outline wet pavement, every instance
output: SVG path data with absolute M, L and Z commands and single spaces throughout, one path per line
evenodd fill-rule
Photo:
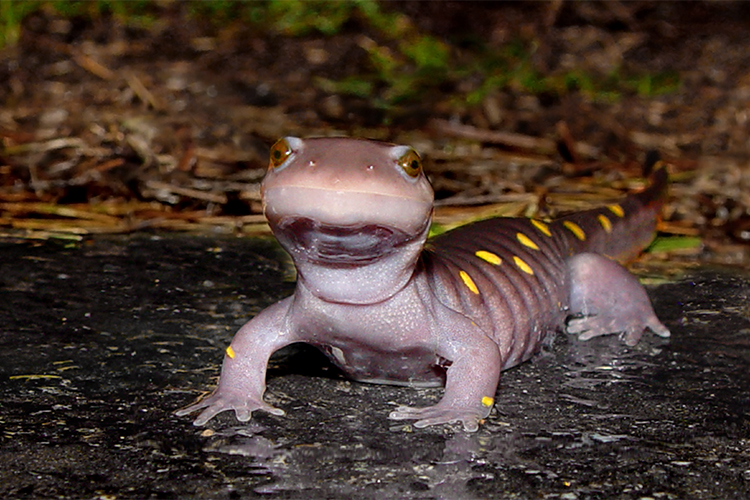
M 441 391 L 358 384 L 345 380 L 316 351 L 295 346 L 273 358 L 267 399 L 288 412 L 282 417 L 259 414 L 242 426 L 227 412 L 200 429 L 172 413 L 215 386 L 224 350 L 236 329 L 262 308 L 293 291 L 280 249 L 271 240 L 142 235 L 128 238 L 104 238 L 68 246 L 58 243 L 0 243 L 0 422 L 2 426 L 0 489 L 1 498 L 206 498 L 331 498 L 475 499 L 490 498 L 595 499 L 750 499 L 750 277 L 732 269 L 695 271 L 680 280 L 650 289 L 658 316 L 674 333 L 670 340 L 648 335 L 633 349 L 610 336 L 583 343 L 559 334 L 552 347 L 529 362 L 504 373 L 495 410 L 477 434 L 467 434 L 450 427 L 418 430 L 386 418 L 396 404 L 423 404 L 437 400 Z

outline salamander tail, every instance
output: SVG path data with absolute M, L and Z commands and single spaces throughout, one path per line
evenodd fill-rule
M 668 175 L 666 166 L 656 153 L 648 153 L 643 172 L 648 175 L 650 183 L 644 190 L 631 194 L 620 202 L 611 204 L 601 208 L 573 214 L 559 219 L 559 223 L 573 234 L 568 237 L 572 253 L 592 252 L 604 255 L 624 262 L 634 259 L 653 239 L 656 232 L 656 225 L 668 191 Z
M 644 206 L 649 206 L 659 209 L 664 202 L 667 196 L 669 179 L 666 164 L 662 161 L 658 152 L 652 150 L 647 153 L 643 169 L 644 177 L 649 177 L 649 186 L 643 191 L 634 195 L 634 197 L 639 199 Z

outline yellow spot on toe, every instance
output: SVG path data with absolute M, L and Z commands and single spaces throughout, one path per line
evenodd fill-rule
M 532 240 L 522 233 L 518 232 L 516 236 L 519 242 L 525 246 L 530 248 L 534 250 L 539 250 L 539 248 Z
M 610 233 L 612 229 L 612 225 L 610 220 L 604 215 L 600 213 L 597 217 L 597 218 L 599 222 L 605 231 L 605 232 Z
M 624 217 L 624 211 L 622 207 L 618 204 L 614 204 L 612 205 L 608 205 L 607 207 L 612 213 L 621 218 Z
M 585 241 L 586 237 L 585 233 L 581 227 L 574 223 L 570 221 L 564 221 L 562 225 L 572 232 L 576 238 L 582 241 Z
M 459 274 L 464 284 L 475 294 L 479 294 L 479 291 L 476 285 L 469 275 L 465 271 L 461 270 Z
M 539 220 L 531 219 L 531 223 L 544 234 L 549 237 L 551 237 L 551 233 L 547 225 Z
M 483 397 L 481 401 L 482 405 L 486 407 L 490 407 L 494 404 L 494 400 L 492 397 L 486 396 L 484 397 Z
M 232 347 L 230 346 L 228 346 L 226 350 L 226 352 L 227 356 L 233 359 L 234 357 L 235 359 L 235 353 Z
M 503 262 L 501 258 L 495 254 L 484 250 L 479 250 L 474 254 L 478 257 L 493 265 L 499 265 Z
M 534 275 L 534 272 L 532 268 L 524 261 L 519 257 L 518 256 L 514 256 L 513 258 L 515 263 L 517 267 L 527 274 Z

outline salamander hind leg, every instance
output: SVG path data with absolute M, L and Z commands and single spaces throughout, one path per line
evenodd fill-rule
M 626 344 L 632 346 L 637 344 L 646 328 L 663 337 L 669 337 L 670 331 L 657 319 L 645 290 L 635 277 L 618 263 L 598 254 L 586 253 L 571 257 L 568 261 L 568 275 L 570 287 L 570 310 L 572 317 L 567 324 L 567 333 L 577 334 L 582 341 L 598 336 L 615 333 L 619 333 Z

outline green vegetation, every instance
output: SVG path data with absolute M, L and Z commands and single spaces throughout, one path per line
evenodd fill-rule
M 53 1 L 35 0 L 0 0 L 0 48 L 17 43 L 20 35 L 21 23 L 26 16 L 34 12 L 45 9 L 54 12 L 63 17 L 69 18 L 80 16 L 95 18 L 107 12 L 121 19 L 130 25 L 150 25 L 157 19 L 158 9 L 156 3 L 146 0 L 98 0 L 94 1 L 78 0 L 57 0 Z
M 702 247 L 702 238 L 686 236 L 660 236 L 655 239 L 647 249 L 647 251 L 652 253 L 665 252 L 672 252 L 680 250 L 692 250 Z
M 26 15 L 38 9 L 40 4 L 33 2 L 19 2 L 8 0 L 0 0 L 0 47 L 15 44 L 20 36 L 20 30 L 21 22 Z
M 577 90 L 595 99 L 609 101 L 617 100 L 625 92 L 631 92 L 644 97 L 652 97 L 678 91 L 680 85 L 679 76 L 676 72 L 669 71 L 656 74 L 632 75 L 624 74 L 620 68 L 603 77 L 593 75 L 580 71 L 572 71 L 558 77 L 552 77 L 548 79 L 550 86 L 560 93 Z
M 532 60 L 535 48 L 533 43 L 516 41 L 500 49 L 487 47 L 478 42 L 469 50 L 461 50 L 445 41 L 420 31 L 405 13 L 387 11 L 388 4 L 372 0 L 330 1 L 319 0 L 197 1 L 182 3 L 176 0 L 148 1 L 118 0 L 75 1 L 71 0 L 0 0 L 0 47 L 13 44 L 19 39 L 21 20 L 34 10 L 45 9 L 65 17 L 84 16 L 94 18 L 106 12 L 128 25 L 147 28 L 157 22 L 161 13 L 180 8 L 191 18 L 206 20 L 218 30 L 236 23 L 250 24 L 269 35 L 298 37 L 319 35 L 334 36 L 345 31 L 347 25 L 356 28 L 358 43 L 368 55 L 371 68 L 366 74 L 353 74 L 338 80 L 319 78 L 315 84 L 326 91 L 363 97 L 388 112 L 396 112 L 399 107 L 423 100 L 439 89 L 452 89 L 455 105 L 477 106 L 489 95 L 500 90 L 511 89 L 521 92 L 561 95 L 571 92 L 580 92 L 594 100 L 616 101 L 626 92 L 648 97 L 676 91 L 681 83 L 675 72 L 632 75 L 619 68 L 606 76 L 575 70 L 562 74 L 543 75 L 535 69 Z
M 521 92 L 562 94 L 578 90 L 594 100 L 614 101 L 627 92 L 649 97 L 677 91 L 681 82 L 676 72 L 639 75 L 627 74 L 619 68 L 606 77 L 575 70 L 562 75 L 543 75 L 534 69 L 531 59 L 534 49 L 533 44 L 516 41 L 499 50 L 477 44 L 474 51 L 460 53 L 444 41 L 420 32 L 405 14 L 381 10 L 381 3 L 374 0 L 356 0 L 344 2 L 333 2 L 317 0 L 278 0 L 269 2 L 265 21 L 274 31 L 295 36 L 307 35 L 315 31 L 328 36 L 338 33 L 349 20 L 356 20 L 379 35 L 377 40 L 363 35 L 359 45 L 368 53 L 372 69 L 369 73 L 349 76 L 340 80 L 318 79 L 317 86 L 333 93 L 343 93 L 371 99 L 376 106 L 389 110 L 400 105 L 424 98 L 432 90 L 445 85 L 453 87 L 469 78 L 481 82 L 474 88 L 457 96 L 455 101 L 477 106 L 489 93 L 510 88 Z

